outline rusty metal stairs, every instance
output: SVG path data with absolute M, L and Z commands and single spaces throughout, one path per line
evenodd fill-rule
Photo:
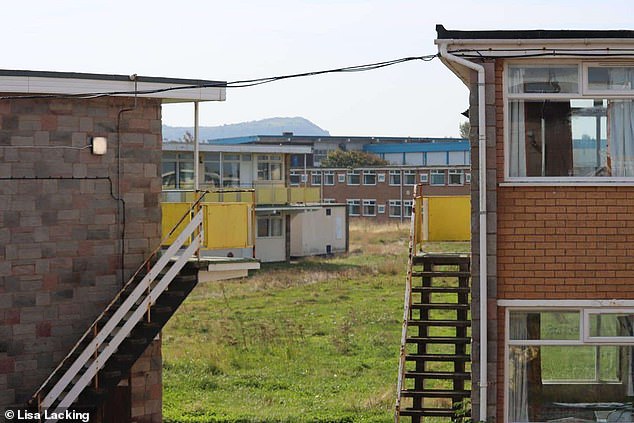
M 407 273 L 395 418 L 396 423 L 405 416 L 413 423 L 425 422 L 428 417 L 432 422 L 449 421 L 456 422 L 465 417 L 464 400 L 471 397 L 471 367 L 470 346 L 471 342 L 470 299 L 470 258 L 468 254 L 450 253 L 424 253 L 419 251 L 416 224 L 416 208 L 420 209 L 421 202 L 415 201 Z
M 129 375 L 132 366 L 154 339 L 198 282 L 199 261 L 192 259 L 203 239 L 202 211 L 199 206 L 202 196 L 165 238 L 169 238 L 179 228 L 184 228 L 167 250 L 162 252 L 158 247 L 122 288 L 28 402 L 26 409 L 44 414 L 44 410 L 48 410 L 48 415 L 57 414 L 70 407 L 77 411 L 87 411 L 91 413 L 91 421 L 102 421 L 107 412 L 102 406 L 121 380 Z M 46 422 L 56 422 L 52 417 Z

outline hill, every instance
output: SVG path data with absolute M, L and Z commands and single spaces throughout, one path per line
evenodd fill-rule
M 200 139 L 202 140 L 259 135 L 279 135 L 283 132 L 292 132 L 296 135 L 318 135 L 328 136 L 329 132 L 321 128 L 305 118 L 299 117 L 275 117 L 254 121 L 216 126 L 200 126 Z M 186 131 L 193 133 L 193 127 L 176 127 L 163 125 L 163 140 L 176 140 L 180 139 L 185 135 Z

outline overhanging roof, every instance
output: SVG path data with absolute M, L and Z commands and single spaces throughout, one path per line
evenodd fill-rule
M 239 144 L 218 144 L 200 143 L 198 149 L 202 152 L 244 153 L 282 154 L 308 154 L 312 153 L 312 147 L 304 145 L 286 145 L 264 144 L 249 143 Z M 193 151 L 193 144 L 169 142 L 163 142 L 163 151 Z
M 510 40 L 527 39 L 628 39 L 626 38 L 634 39 L 634 31 L 630 30 L 545 30 L 541 29 L 535 30 L 476 30 L 472 31 L 458 30 L 447 30 L 440 24 L 436 25 L 437 39 L 442 40 L 452 39 L 457 40 L 475 39 L 482 40 L 501 40 L 506 39 Z
M 64 72 L 18 70 L 0 70 L 0 92 L 8 94 L 35 95 L 69 95 L 76 96 L 102 94 L 133 97 L 136 91 L 139 97 L 157 98 L 167 102 L 212 101 L 224 101 L 226 97 L 226 82 L 222 81 L 124 75 Z

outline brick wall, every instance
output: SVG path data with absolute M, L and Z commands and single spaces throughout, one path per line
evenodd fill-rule
M 322 185 L 322 199 L 335 199 L 336 202 L 345 204 L 348 199 L 360 199 L 362 208 L 362 200 L 376 200 L 376 205 L 385 205 L 385 213 L 381 214 L 377 212 L 376 216 L 370 217 L 363 217 L 351 216 L 351 219 L 370 219 L 382 222 L 399 222 L 401 219 L 389 216 L 389 200 L 401 200 L 401 195 L 403 201 L 412 200 L 413 194 L 413 187 L 407 185 L 395 186 L 389 184 L 389 170 L 377 170 L 377 174 L 385 174 L 385 182 L 378 182 L 378 176 L 376 185 L 347 185 L 348 182 L 338 183 L 338 174 L 346 175 L 346 171 L 335 171 L 335 185 Z M 428 183 L 423 186 L 424 195 L 435 196 L 469 195 L 469 184 L 451 186 L 447 185 L 443 186 L 433 186 Z M 421 173 L 426 173 L 429 178 L 430 172 L 429 167 L 424 170 L 415 170 L 416 174 L 416 182 L 419 183 Z M 468 168 L 462 167 L 461 169 L 469 172 Z M 404 215 L 403 220 L 407 221 L 408 217 Z M 360 178 L 363 183 L 363 176 L 361 173 Z M 444 176 L 448 181 L 448 173 Z M 311 181 L 309 172 L 309 187 Z
M 31 396 L 101 311 L 121 286 L 119 204 L 112 196 L 117 196 L 117 123 L 119 110 L 133 106 L 135 100 L 123 98 L 90 99 L 45 99 L 0 101 L 0 235 L 0 407 L 24 403 Z M 139 98 L 137 108 L 121 115 L 121 195 L 125 202 L 125 276 L 129 275 L 159 242 L 160 232 L 159 196 L 160 192 L 161 130 L 160 101 Z M 72 149 L 59 147 L 86 147 L 90 136 L 108 137 L 108 153 L 103 156 L 92 155 L 89 149 Z

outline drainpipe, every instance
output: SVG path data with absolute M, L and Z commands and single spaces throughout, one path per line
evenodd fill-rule
M 450 61 L 464 66 L 478 72 L 478 135 L 479 157 L 479 235 L 480 257 L 479 261 L 480 267 L 479 277 L 480 281 L 480 382 L 480 410 L 479 421 L 487 421 L 487 393 L 488 383 L 487 364 L 488 360 L 487 351 L 488 343 L 487 328 L 487 303 L 488 299 L 487 266 L 487 226 L 486 205 L 487 196 L 486 191 L 487 187 L 486 180 L 486 125 L 485 82 L 485 71 L 483 66 L 453 55 L 447 51 L 448 40 L 440 40 L 439 45 L 440 56 Z

